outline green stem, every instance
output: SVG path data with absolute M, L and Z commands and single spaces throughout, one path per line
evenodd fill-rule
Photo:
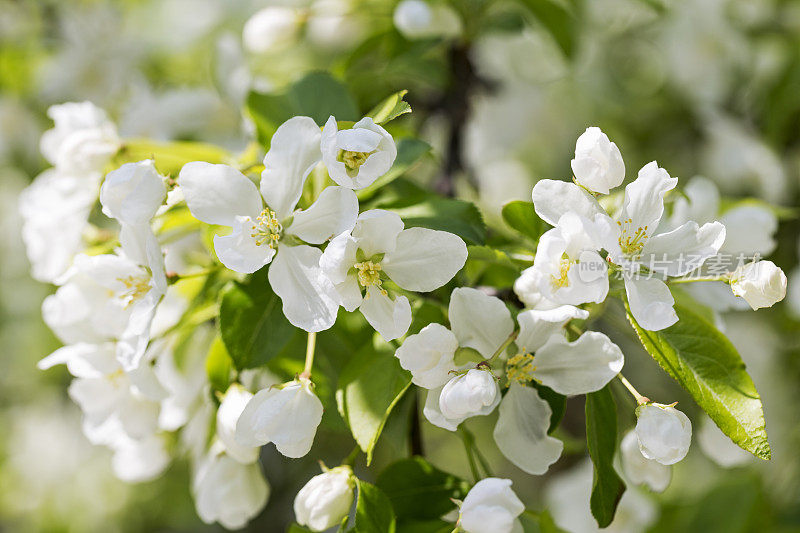
M 511 343 L 515 341 L 520 331 L 514 330 L 503 343 L 493 354 L 487 361 L 491 363 L 493 361 L 506 350 Z
M 716 276 L 694 277 L 672 278 L 667 279 L 666 282 L 668 284 L 679 284 L 699 282 L 710 281 L 723 281 L 727 282 L 730 276 L 726 275 Z
M 626 378 L 620 373 L 617 377 L 620 381 L 632 395 L 635 399 L 639 405 L 643 405 L 651 401 L 646 397 L 640 394 Z
M 478 468 L 473 449 L 474 438 L 470 432 L 461 426 L 459 432 L 462 438 L 469 465 L 474 482 L 478 481 L 481 479 Z
M 342 461 L 341 465 L 347 465 L 352 467 L 356 459 L 361 451 L 360 446 L 356 445 L 349 455 Z
M 313 367 L 314 358 L 315 354 L 316 332 L 309 332 L 308 335 L 307 347 L 305 361 L 304 369 L 302 373 L 301 372 L 301 377 L 305 377 L 306 379 L 310 379 L 311 375 L 311 371 Z

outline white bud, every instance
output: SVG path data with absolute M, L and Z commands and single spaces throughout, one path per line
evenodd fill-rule
M 250 464 L 257 460 L 259 453 L 259 447 L 243 446 L 236 441 L 235 436 L 237 423 L 245 407 L 254 396 L 237 383 L 233 383 L 227 390 L 217 411 L 216 422 L 216 430 L 218 438 L 224 446 L 227 454 L 235 460 L 243 464 Z
M 664 492 L 671 480 L 671 468 L 656 461 L 645 457 L 641 452 L 635 431 L 629 431 L 622 440 L 620 447 L 620 458 L 625 475 L 631 483 L 638 485 L 647 484 L 654 492 Z
M 753 310 L 771 306 L 785 298 L 787 287 L 787 278 L 783 271 L 771 261 L 758 261 L 739 266 L 731 275 L 731 287 L 734 295 L 744 298 Z
M 443 3 L 432 5 L 423 0 L 403 0 L 396 7 L 393 16 L 394 25 L 407 39 L 420 39 L 438 37 L 453 37 L 461 34 L 461 22 L 456 12 L 451 8 Z
M 442 325 L 433 323 L 422 329 L 419 334 L 411 335 L 406 338 L 403 344 L 395 353 L 402 367 L 412 373 L 412 383 L 427 389 L 432 389 L 442 386 L 451 378 L 450 371 L 455 370 L 454 355 L 458 347 L 458 342 L 454 334 Z
M 444 387 L 439 398 L 439 407 L 443 416 L 448 419 L 459 420 L 476 415 L 487 414 L 497 406 L 501 396 L 498 385 L 493 375 L 486 370 L 471 369 L 465 374 L 452 378 Z
M 243 446 L 260 446 L 270 442 L 274 443 L 279 452 L 288 457 L 295 458 L 303 457 L 310 451 L 323 411 L 322 403 L 313 392 L 311 383 L 308 379 L 300 378 L 280 388 L 270 388 L 259 391 L 249 402 L 242 413 L 237 424 L 235 435 L 237 442 Z
M 664 465 L 671 465 L 683 459 L 687 453 L 691 442 L 692 429 L 690 420 L 685 414 L 671 406 L 652 403 L 637 407 L 638 422 L 635 429 L 642 455 L 648 459 L 654 460 Z
M 121 223 L 131 225 L 148 224 L 166 198 L 166 189 L 163 178 L 157 171 L 152 160 L 144 160 L 134 163 L 128 163 L 109 173 L 104 180 L 100 193 L 100 200 L 103 207 L 103 213 Z
M 391 135 L 383 128 L 375 123 L 370 117 L 366 117 L 354 124 L 352 128 L 339 131 L 335 117 L 331 116 L 323 128 L 321 143 L 322 159 L 330 176 L 337 184 L 354 190 L 365 188 L 389 171 L 397 154 L 396 145 Z
M 301 11 L 291 7 L 271 6 L 256 12 L 245 24 L 243 30 L 243 45 L 246 50 L 253 53 L 265 53 L 285 47 L 294 41 L 302 21 Z
M 354 499 L 353 491 L 354 485 L 351 468 L 347 466 L 341 466 L 327 471 L 312 478 L 298 493 L 294 501 L 294 511 L 296 520 L 299 524 L 307 527 L 313 531 L 324 531 L 340 523 L 348 515 Z
M 524 511 L 525 507 L 511 488 L 512 480 L 495 478 L 486 478 L 475 484 L 465 498 L 461 506 L 459 524 L 461 529 L 468 533 L 509 533 L 523 530 L 517 518 Z
M 608 194 L 611 189 L 618 186 L 623 182 L 625 175 L 625 166 L 618 147 L 597 127 L 589 127 L 578 139 L 576 143 L 575 157 L 571 162 L 571 167 L 578 183 L 592 191 L 604 194 Z

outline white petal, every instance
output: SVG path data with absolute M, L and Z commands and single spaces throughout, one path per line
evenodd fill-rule
M 639 442 L 635 431 L 630 430 L 621 441 L 620 448 L 620 458 L 625 475 L 631 483 L 638 485 L 646 484 L 652 490 L 656 492 L 663 492 L 670 483 L 672 475 L 671 468 L 656 461 L 643 456 L 639 447 Z
M 376 209 L 361 213 L 351 235 L 356 239 L 358 246 L 364 253 L 367 258 L 376 254 L 393 251 L 396 245 L 397 237 L 404 228 L 404 224 L 398 215 L 388 211 Z
M 359 152 L 370 152 L 376 149 L 382 138 L 379 133 L 363 128 L 355 128 L 337 132 L 337 145 L 341 150 L 345 150 Z
M 254 218 L 262 211 L 262 204 L 256 185 L 237 170 L 227 165 L 198 162 L 186 163 L 179 173 L 178 182 L 184 195 L 188 207 L 194 217 L 206 223 L 233 226 L 236 216 L 248 216 Z
M 731 209 L 722 214 L 719 220 L 726 228 L 726 239 L 720 250 L 734 255 L 739 253 L 769 255 L 774 251 L 777 244 L 774 237 L 778 227 L 777 218 L 773 212 L 766 208 L 758 205 L 742 205 Z
M 694 176 L 683 189 L 683 193 L 688 199 L 681 196 L 675 200 L 670 221 L 671 226 L 676 227 L 691 220 L 701 223 L 712 221 L 719 211 L 720 197 L 719 190 L 714 182 L 704 177 Z
M 595 199 L 575 184 L 563 181 L 546 179 L 538 181 L 532 190 L 532 195 L 535 211 L 539 217 L 550 225 L 555 226 L 563 214 L 571 212 L 581 215 L 591 220 L 596 215 L 604 212 Z
M 333 238 L 327 246 L 320 259 L 320 266 L 324 274 L 335 284 L 343 283 L 347 278 L 349 273 L 356 261 L 356 255 L 358 247 L 356 240 L 347 231 Z
M 355 274 L 349 274 L 343 282 L 335 285 L 334 287 L 339 299 L 339 303 L 346 311 L 351 312 L 358 308 L 361 304 L 363 300 L 361 289 L 361 287 Z
M 70 374 L 78 378 L 99 378 L 113 373 L 119 370 L 120 366 L 115 357 L 114 343 L 93 344 L 79 343 L 60 348 L 38 362 L 37 367 L 42 370 L 47 369 L 59 364 L 66 364 Z
M 232 224 L 232 232 L 227 235 L 214 235 L 214 242 L 215 251 L 221 263 L 231 270 L 242 273 L 252 273 L 260 269 L 272 260 L 276 252 L 266 244 L 258 245 L 252 236 L 253 224 L 251 217 L 238 216 Z
M 427 391 L 425 402 L 423 409 L 423 414 L 430 423 L 438 427 L 451 431 L 456 431 L 457 427 L 464 419 L 451 420 L 446 418 L 441 411 L 439 402 L 442 390 L 444 386 L 433 389 Z
M 304 241 L 313 244 L 320 244 L 345 231 L 349 231 L 354 227 L 358 214 L 358 201 L 354 192 L 347 188 L 332 186 L 324 189 L 317 200 L 307 210 L 294 212 L 292 223 L 286 229 L 287 233 L 295 235 Z
M 497 298 L 489 296 L 479 290 L 471 288 L 457 288 L 452 293 L 448 311 L 451 328 L 461 346 L 475 349 L 488 359 L 498 349 L 514 330 L 514 324 L 509 311 L 503 302 Z
M 677 185 L 677 178 L 671 178 L 667 172 L 654 161 L 644 166 L 639 172 L 637 179 L 625 187 L 625 197 L 620 220 L 632 219 L 632 228 L 648 226 L 648 233 L 652 234 L 662 217 L 664 208 L 664 196 Z
M 117 358 L 125 371 L 132 371 L 139 368 L 143 358 L 150 339 L 150 330 L 157 306 L 164 294 L 158 289 L 152 289 L 132 305 L 130 318 L 127 325 L 117 343 Z
M 168 452 L 164 438 L 158 435 L 152 435 L 140 441 L 129 439 L 116 446 L 112 461 L 112 467 L 117 478 L 128 483 L 139 483 L 153 480 L 162 474 L 170 462 L 171 458 Z
M 667 285 L 661 280 L 654 278 L 648 279 L 641 277 L 625 280 L 625 286 L 632 315 L 640 326 L 646 330 L 657 331 L 669 327 L 679 320 L 673 307 L 675 301 Z
M 725 240 L 726 230 L 725 226 L 719 222 L 706 223 L 701 228 L 696 222 L 690 221 L 669 232 L 655 235 L 648 240 L 643 248 L 641 261 L 649 267 L 651 271 L 657 272 L 670 276 L 680 276 L 699 268 L 707 258 L 716 255 Z
M 536 352 L 554 334 L 559 333 L 565 324 L 572 319 L 584 319 L 589 316 L 589 312 L 570 305 L 564 305 L 548 310 L 525 310 L 516 317 L 520 327 L 516 342 L 518 346 L 528 353 Z
M 400 347 L 396 350 L 395 355 L 399 360 L 402 367 L 412 373 L 412 383 L 424 388 L 433 389 L 442 386 L 451 378 L 450 371 L 455 370 L 454 354 L 458 347 L 458 341 L 453 333 L 440 324 L 434 323 L 426 326 L 417 334 L 408 336 Z
M 548 403 L 540 398 L 535 389 L 514 383 L 510 387 L 506 395 L 500 403 L 498 420 L 493 433 L 496 444 L 506 458 L 528 474 L 537 475 L 544 474 L 553 463 L 560 457 L 564 443 L 546 434 L 549 428 L 552 411 Z
M 401 231 L 397 237 L 396 249 L 387 253 L 382 262 L 383 269 L 390 279 L 406 290 L 427 292 L 437 289 L 452 279 L 465 264 L 467 256 L 467 246 L 461 238 L 451 233 L 423 228 L 411 228 Z
M 372 327 L 387 341 L 398 338 L 405 334 L 410 326 L 412 319 L 410 304 L 406 296 L 397 296 L 392 300 L 375 287 L 370 285 L 360 306 L 361 312 Z
M 319 249 L 304 245 L 298 246 L 281 246 L 269 270 L 268 277 L 273 290 L 283 301 L 283 311 L 288 320 L 295 326 L 310 332 L 322 331 L 331 327 L 336 320 L 339 304 L 333 285 L 323 274 L 318 264 L 322 253 Z
M 162 177 L 157 172 L 153 161 L 148 159 L 140 162 L 125 164 L 107 175 L 101 188 L 100 199 L 104 214 L 117 220 L 121 223 L 135 225 L 149 223 L 166 198 L 166 188 Z
M 535 354 L 534 362 L 535 368 L 534 375 L 537 380 L 561 394 L 568 395 L 584 394 L 596 391 L 603 387 L 620 372 L 624 364 L 623 354 L 619 347 L 602 333 L 590 331 L 583 334 L 575 341 L 569 342 L 560 334 L 553 335 Z
M 304 182 L 306 178 L 320 160 L 321 156 L 319 145 L 321 133 L 319 128 L 311 117 L 297 116 L 288 120 L 278 128 L 272 138 L 269 150 L 264 159 L 265 168 L 261 176 L 261 193 L 268 206 L 277 213 L 279 220 L 291 215 L 301 195 Z

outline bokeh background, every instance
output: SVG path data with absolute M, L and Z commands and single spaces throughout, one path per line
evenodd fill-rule
M 124 138 L 202 140 L 241 151 L 253 137 L 253 127 L 242 109 L 249 90 L 277 91 L 313 70 L 326 69 L 345 82 L 364 110 L 395 90 L 406 89 L 414 111 L 406 126 L 434 146 L 434 155 L 411 178 L 433 188 L 454 187 L 456 195 L 477 201 L 488 220 L 496 220 L 505 201 L 528 198 L 536 179 L 568 177 L 575 139 L 589 125 L 599 125 L 620 148 L 630 174 L 653 158 L 681 180 L 702 174 L 732 198 L 756 197 L 782 207 L 777 250 L 771 258 L 790 275 L 788 299 L 770 310 L 722 315 L 722 326 L 740 351 L 763 397 L 773 458 L 769 464 L 747 456 L 710 430 L 690 399 L 625 335 L 615 337 L 626 353 L 626 375 L 652 398 L 677 398 L 696 424 L 689 458 L 674 467 L 673 485 L 662 495 L 630 490 L 621 505 L 614 531 L 800 531 L 800 287 L 797 214 L 800 167 L 800 1 L 785 0 L 564 0 L 553 16 L 532 17 L 537 0 L 478 0 L 430 1 L 439 14 L 427 32 L 415 32 L 393 17 L 396 2 L 388 0 L 313 0 L 281 3 L 303 9 L 307 18 L 291 43 L 275 48 L 242 30 L 251 16 L 271 3 L 266 0 L 0 0 L 0 429 L 0 531 L 214 531 L 195 517 L 186 465 L 177 460 L 160 480 L 129 486 L 112 476 L 109 451 L 89 445 L 80 431 L 80 412 L 66 396 L 67 370 L 37 371 L 36 362 L 59 345 L 41 321 L 40 304 L 53 287 L 32 280 L 20 235 L 17 196 L 47 165 L 38 150 L 38 136 L 52 125 L 44 114 L 52 103 L 89 100 L 108 111 Z M 549 507 L 554 516 L 570 516 L 575 531 L 592 531 L 587 505 L 591 473 L 584 464 L 582 399 L 569 404 L 561 436 L 566 439 L 565 455 L 546 477 L 527 477 L 492 453 L 491 420 L 471 426 L 499 476 L 509 477 L 529 508 Z M 316 469 L 312 461 L 290 462 L 265 449 L 263 463 L 273 491 L 269 505 L 248 530 L 278 532 L 291 520 L 291 500 Z M 424 439 L 429 459 L 442 469 L 469 476 L 458 437 L 424 424 Z M 346 433 L 322 430 L 312 455 L 335 462 L 347 454 L 353 442 Z M 389 425 L 379 445 L 378 466 L 405 452 L 407 442 Z

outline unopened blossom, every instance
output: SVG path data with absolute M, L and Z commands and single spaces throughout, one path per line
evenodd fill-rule
M 467 533 L 515 533 L 523 531 L 518 518 L 526 508 L 511 488 L 512 480 L 496 478 L 485 478 L 476 483 L 470 490 L 461 505 L 458 526 Z
M 203 522 L 209 524 L 217 522 L 227 529 L 233 530 L 242 528 L 252 519 L 259 514 L 266 504 L 270 493 L 269 487 L 258 462 L 245 465 L 234 460 L 213 445 L 210 451 L 197 465 L 193 476 L 192 489 L 197 513 Z
M 287 457 L 296 458 L 303 457 L 310 451 L 318 427 L 321 421 L 323 410 L 322 403 L 313 391 L 313 384 L 306 378 L 301 377 L 285 385 L 273 387 L 259 391 L 249 402 L 239 417 L 234 436 L 240 445 L 252 447 L 261 446 L 271 442 L 275 444 L 278 451 Z
M 433 323 L 426 326 L 417 334 L 409 336 L 395 353 L 399 360 L 402 367 L 412 373 L 412 383 L 427 389 L 432 389 L 442 386 L 452 377 L 450 373 L 455 370 L 454 354 L 458 348 L 458 341 L 452 332 L 440 324 Z
M 254 53 L 260 54 L 278 50 L 286 47 L 295 41 L 303 20 L 303 12 L 297 8 L 284 6 L 269 6 L 257 12 L 248 19 L 243 28 L 242 40 L 245 50 Z
M 255 462 L 259 455 L 259 446 L 242 446 L 235 438 L 237 424 L 245 408 L 254 395 L 237 383 L 232 383 L 223 396 L 217 411 L 216 422 L 216 430 L 217 436 L 223 445 L 228 456 L 241 463 L 246 464 Z
M 68 269 L 76 255 L 85 249 L 83 235 L 88 223 L 88 219 L 97 198 L 100 173 L 92 173 L 81 175 L 74 175 L 55 169 L 48 169 L 38 176 L 34 180 L 19 196 L 19 212 L 22 218 L 22 237 L 32 269 L 32 277 L 43 282 L 54 282 Z
M 304 485 L 295 498 L 293 507 L 297 523 L 316 532 L 321 532 L 329 529 L 339 524 L 347 517 L 354 500 L 354 479 L 352 469 L 348 466 L 341 466 L 316 475 Z
M 108 118 L 106 112 L 89 102 L 71 102 L 49 107 L 47 114 L 54 122 L 54 128 L 43 133 L 40 144 L 40 149 L 45 158 L 61 171 L 81 174 L 101 171 L 120 147 L 120 142 L 115 125 Z
M 785 298 L 787 287 L 787 278 L 783 271 L 771 261 L 758 261 L 748 263 L 737 268 L 730 276 L 730 283 L 733 294 L 743 298 L 755 310 L 766 307 L 770 307 Z
M 623 182 L 625 175 L 625 166 L 618 147 L 597 127 L 588 127 L 584 133 L 580 135 L 576 143 L 575 155 L 570 164 L 577 183 L 591 191 L 607 195 L 611 189 L 617 187 Z
M 388 279 L 403 289 L 410 291 L 427 292 L 437 289 L 449 281 L 464 266 L 467 256 L 466 245 L 461 238 L 448 232 L 421 228 L 404 228 L 404 223 L 397 214 L 383 210 L 372 210 L 361 213 L 352 231 L 341 233 L 332 240 L 321 257 L 320 266 L 326 278 L 332 282 L 338 295 L 339 302 L 348 312 L 359 308 L 366 319 L 387 342 L 405 334 L 411 323 L 411 309 L 407 296 L 393 294 L 382 284 Z
M 423 39 L 439 37 L 453 37 L 460 34 L 462 25 L 457 13 L 444 2 L 430 2 L 423 0 L 402 0 L 395 8 L 393 15 L 393 22 L 398 31 L 409 39 Z
M 646 485 L 655 492 L 663 492 L 668 486 L 671 480 L 672 474 L 670 467 L 652 459 L 649 459 L 643 455 L 639 447 L 639 442 L 635 431 L 629 431 L 622 440 L 620 446 L 620 457 L 625 477 L 632 483 L 638 485 Z
M 355 190 L 367 187 L 389 171 L 397 155 L 396 145 L 391 135 L 382 127 L 374 123 L 372 117 L 364 117 L 348 129 L 339 130 L 335 117 L 331 116 L 323 128 L 321 142 L 322 160 L 326 167 L 330 176 L 337 184 Z
M 268 276 L 272 289 L 282 299 L 284 315 L 294 325 L 308 331 L 321 331 L 333 326 L 339 306 L 338 299 L 330 282 L 321 274 L 319 263 L 322 252 L 316 246 L 354 226 L 358 212 L 358 202 L 352 190 L 335 186 L 325 188 L 309 209 L 295 211 L 306 178 L 319 161 L 320 129 L 310 117 L 294 117 L 281 125 L 273 136 L 269 150 L 265 157 L 259 192 L 255 184 L 233 167 L 199 162 L 188 163 L 181 169 L 178 181 L 190 210 L 195 217 L 206 223 L 231 227 L 231 234 L 214 236 L 214 247 L 219 260 L 229 269 L 243 273 L 252 273 L 271 263 Z
M 445 418 L 452 421 L 461 421 L 472 416 L 488 414 L 500 403 L 501 395 L 498 384 L 490 371 L 478 369 L 471 369 L 464 374 L 453 378 L 444 385 L 439 397 L 439 409 Z
M 672 406 L 652 403 L 637 407 L 637 424 L 635 430 L 642 455 L 648 459 L 654 460 L 664 465 L 671 465 L 683 459 L 687 453 L 691 442 L 692 427 L 690 421 L 686 415 Z

